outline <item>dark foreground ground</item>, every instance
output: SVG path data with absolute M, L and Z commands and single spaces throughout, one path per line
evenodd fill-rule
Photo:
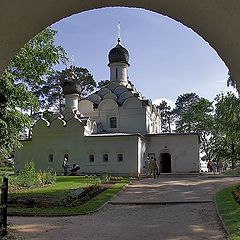
M 13 224 L 13 228 L 16 233 L 24 239 L 29 240 L 47 240 L 51 239 L 64 240 L 101 240 L 137 240 L 141 239 L 160 240 L 200 240 L 204 239 L 215 240 L 226 239 L 222 225 L 217 215 L 214 203 L 214 197 L 217 190 L 234 183 L 240 182 L 240 177 L 228 177 L 224 178 L 220 177 L 204 176 L 185 176 L 170 177 L 162 176 L 156 179 L 145 178 L 136 180 L 107 204 L 99 211 L 90 215 L 69 217 L 9 217 L 9 223 Z

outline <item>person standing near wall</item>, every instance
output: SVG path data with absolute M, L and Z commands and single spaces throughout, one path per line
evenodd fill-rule
M 62 165 L 64 173 L 64 175 L 65 177 L 68 173 L 68 167 L 69 169 L 68 161 L 67 157 L 65 157 L 63 162 Z
M 149 162 L 149 157 L 147 157 L 144 162 L 145 173 L 148 177 L 149 173 L 149 166 L 150 160 Z
M 158 171 L 158 168 L 157 163 L 155 157 L 153 160 L 152 158 L 149 165 L 150 169 L 150 172 L 154 179 L 156 178 L 156 175 Z

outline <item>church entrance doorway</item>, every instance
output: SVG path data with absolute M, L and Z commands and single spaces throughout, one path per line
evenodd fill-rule
M 160 154 L 160 158 L 161 168 L 163 173 L 171 173 L 171 155 L 168 153 L 162 153 Z

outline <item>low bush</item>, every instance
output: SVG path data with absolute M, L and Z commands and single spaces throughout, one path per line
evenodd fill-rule
M 14 187 L 24 187 L 29 188 L 42 186 L 48 184 L 50 184 L 56 181 L 56 175 L 51 172 L 47 172 L 43 171 L 37 172 L 35 168 L 35 164 L 31 161 L 27 163 L 26 163 L 22 171 L 20 171 L 18 175 L 10 179 L 10 184 Z
M 240 176 L 240 167 L 238 167 L 234 169 L 229 169 L 224 172 L 224 175 L 239 176 Z
M 56 174 L 51 171 L 41 171 L 37 173 L 39 181 L 41 184 L 42 185 L 50 184 L 56 181 Z
M 233 194 L 236 201 L 237 202 L 240 204 L 240 185 L 239 185 L 235 187 L 232 191 Z

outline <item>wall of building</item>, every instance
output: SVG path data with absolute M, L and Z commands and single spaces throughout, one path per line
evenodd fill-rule
M 175 134 L 158 134 L 154 135 L 148 135 L 149 139 L 147 151 L 148 155 L 150 153 L 154 154 L 158 162 L 160 161 L 160 153 L 169 153 L 171 156 L 171 173 L 184 173 L 199 172 L 199 136 L 196 134 L 192 134 L 188 135 L 186 134 L 181 135 Z
M 82 172 L 91 173 L 110 173 L 122 175 L 131 175 L 136 176 L 138 173 L 138 142 L 139 136 L 134 135 L 122 136 L 89 136 L 85 137 L 84 141 L 85 145 L 84 152 L 82 152 L 81 159 L 80 167 Z M 104 162 L 103 157 L 104 153 L 108 155 L 108 162 Z M 95 162 L 89 162 L 89 156 L 94 155 Z M 123 161 L 118 161 L 118 154 L 123 154 Z
M 23 146 L 24 147 L 16 150 L 15 161 L 15 166 L 18 171 L 23 168 L 26 162 L 31 160 L 35 162 L 37 170 L 46 170 L 51 169 L 58 173 L 63 173 L 62 164 L 65 156 L 68 156 L 70 168 L 74 164 L 79 164 L 81 173 L 106 173 L 122 175 L 131 175 L 136 176 L 138 173 L 138 140 L 139 136 L 135 135 L 107 136 L 84 136 L 84 132 L 85 128 L 81 122 L 76 119 L 72 119 L 66 123 L 61 119 L 56 119 L 49 125 L 45 120 L 40 120 L 33 129 L 33 136 L 32 140 L 26 141 L 22 141 Z M 108 160 L 107 162 L 103 160 L 103 155 L 108 154 Z M 94 162 L 91 162 L 89 156 L 94 154 Z M 122 157 L 119 158 L 120 153 Z

